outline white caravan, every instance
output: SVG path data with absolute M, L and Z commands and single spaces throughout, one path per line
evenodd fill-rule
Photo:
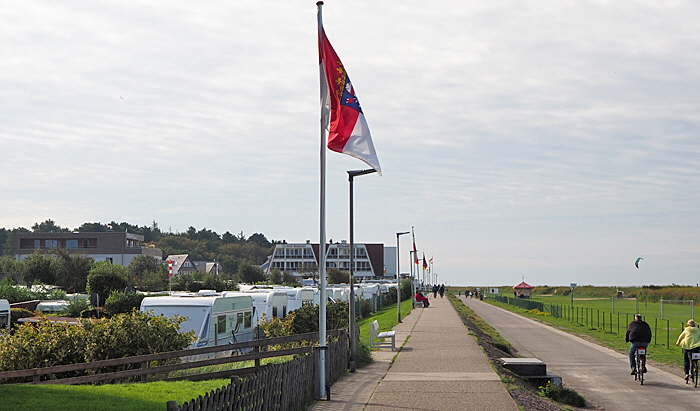
M 11 319 L 11 313 L 9 301 L 5 299 L 0 299 L 0 329 L 5 329 L 9 331 L 10 327 Z
M 281 291 L 286 291 L 288 300 L 287 303 L 287 312 L 291 312 L 301 308 L 302 306 L 307 305 L 313 305 L 314 303 L 315 294 L 318 293 L 316 289 L 308 287 L 298 288 L 281 288 L 276 290 Z
M 253 340 L 253 301 L 250 295 L 235 295 L 231 296 L 215 295 L 180 294 L 172 296 L 145 297 L 142 301 L 140 309 L 143 312 L 152 312 L 156 315 L 163 315 L 167 317 L 177 315 L 188 318 L 180 326 L 180 332 L 186 332 L 193 331 L 197 339 L 189 348 L 193 348 L 249 341 Z
M 288 311 L 287 293 L 283 290 L 265 289 L 255 289 L 244 292 L 228 291 L 223 292 L 224 296 L 245 295 L 252 297 L 254 309 L 253 315 L 254 317 L 254 326 L 257 326 L 262 318 L 262 315 L 265 314 L 268 320 L 274 317 L 281 318 L 285 318 Z

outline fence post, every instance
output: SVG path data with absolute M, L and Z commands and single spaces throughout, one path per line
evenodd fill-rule
M 149 362 L 147 361 L 142 361 L 141 364 L 141 369 L 145 369 L 148 368 L 149 364 Z M 147 383 L 148 381 L 148 376 L 149 375 L 145 374 L 141 376 L 141 382 L 143 383 Z
M 605 329 L 605 317 L 604 312 L 603 310 L 602 317 L 603 321 L 602 322 L 602 328 L 603 332 L 607 331 Z
M 654 344 L 656 347 L 657 343 L 657 330 L 658 318 L 655 318 L 654 325 Z
M 667 345 L 667 349 L 670 349 L 670 320 L 667 319 Z

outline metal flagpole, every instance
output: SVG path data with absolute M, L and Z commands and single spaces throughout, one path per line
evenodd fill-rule
M 318 380 L 320 397 L 326 397 L 326 355 L 327 351 L 326 308 L 326 224 L 325 216 L 326 210 L 326 147 L 327 143 L 326 128 L 323 103 L 323 95 L 321 99 L 322 104 L 320 125 L 321 133 L 320 160 L 320 220 L 319 261 L 319 345 L 320 347 Z M 318 34 L 318 38 L 321 39 L 322 21 L 322 11 L 323 1 L 317 2 Z M 326 80 L 322 64 L 319 69 L 321 82 L 326 82 Z

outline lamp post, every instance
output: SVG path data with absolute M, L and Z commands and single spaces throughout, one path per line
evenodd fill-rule
M 397 310 L 398 322 L 401 323 L 401 303 L 400 296 L 401 298 L 400 277 L 400 262 L 399 241 L 399 237 L 402 235 L 408 234 L 411 232 L 396 232 L 396 259 L 397 281 Z
M 362 175 L 369 174 L 378 171 L 374 169 L 366 169 L 364 170 L 355 170 L 347 171 L 349 184 L 349 203 L 350 253 L 350 276 L 349 280 L 350 284 L 349 319 L 350 336 L 349 341 L 350 351 L 349 368 L 350 372 L 355 372 L 356 368 L 356 357 L 355 348 L 356 344 L 355 333 L 355 305 L 354 282 L 354 198 L 353 191 L 354 177 Z

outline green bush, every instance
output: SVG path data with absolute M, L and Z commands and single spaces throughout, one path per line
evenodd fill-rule
M 318 305 L 306 305 L 294 311 L 295 314 L 293 318 L 292 329 L 292 334 L 299 334 L 311 332 L 315 332 L 319 330 L 319 310 Z M 345 328 L 348 327 L 349 318 L 348 303 L 342 301 L 326 304 L 326 326 L 328 330 Z
M 572 389 L 557 386 L 550 381 L 544 386 L 539 386 L 539 393 L 540 395 L 561 403 L 578 407 L 586 407 L 586 402 L 583 396 L 582 396 Z
M 26 318 L 35 316 L 35 313 L 29 310 L 22 308 L 11 308 L 11 323 L 13 324 L 17 324 L 19 319 L 22 318 Z
M 123 313 L 128 313 L 135 309 L 139 310 L 142 301 L 145 296 L 143 294 L 132 292 L 127 292 L 115 291 L 109 296 L 105 302 L 105 309 L 112 315 Z
M 100 304 L 102 304 L 109 296 L 113 291 L 123 291 L 128 285 L 126 268 L 121 266 L 104 261 L 95 263 L 94 267 L 89 271 L 87 282 L 87 286 L 89 294 L 97 293 L 100 297 Z
M 17 327 L 14 334 L 0 336 L 0 371 L 7 371 L 95 361 L 100 360 L 185 349 L 194 339 L 193 333 L 179 334 L 179 326 L 185 319 L 181 317 L 169 318 L 162 316 L 151 316 L 145 313 L 132 312 L 127 314 L 119 314 L 110 319 L 90 320 L 81 320 L 78 325 L 52 323 L 47 320 L 34 324 L 24 324 Z M 80 371 L 69 375 L 84 375 L 88 371 Z
M 61 314 L 69 317 L 79 318 L 82 312 L 91 308 L 90 302 L 85 299 L 81 299 L 75 298 L 70 300 L 68 305 Z

